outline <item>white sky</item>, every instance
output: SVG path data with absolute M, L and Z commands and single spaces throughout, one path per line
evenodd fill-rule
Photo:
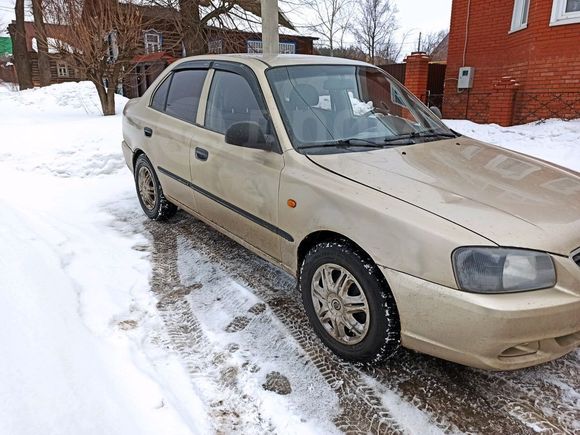
M 406 54 L 416 49 L 419 32 L 427 33 L 449 28 L 452 0 L 394 0 L 399 10 L 398 18 L 401 29 L 399 35 L 409 32 L 403 48 L 403 54 Z M 13 10 L 14 0 L 0 0 L 0 31 L 4 30 L 7 25 L 14 17 Z

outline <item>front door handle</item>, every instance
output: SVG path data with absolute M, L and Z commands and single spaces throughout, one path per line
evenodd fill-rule
M 149 127 L 144 127 L 144 133 L 146 137 L 151 137 L 153 133 L 153 130 Z
M 195 155 L 198 160 L 206 161 L 207 160 L 209 155 L 208 151 L 202 148 L 198 147 L 196 147 L 195 150 Z

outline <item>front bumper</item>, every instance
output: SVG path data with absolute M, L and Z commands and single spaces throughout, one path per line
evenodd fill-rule
M 564 291 L 558 288 L 529 292 L 494 295 L 487 295 L 468 293 L 429 282 L 406 274 L 381 267 L 395 297 L 401 319 L 401 338 L 403 346 L 424 353 L 469 366 L 494 370 L 511 370 L 532 366 L 555 359 L 568 353 L 580 345 L 580 297 L 577 293 Z

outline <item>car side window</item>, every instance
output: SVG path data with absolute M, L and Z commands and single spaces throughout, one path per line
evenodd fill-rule
M 261 109 L 255 94 L 247 80 L 239 74 L 226 71 L 216 70 L 213 78 L 208 99 L 205 120 L 205 127 L 211 130 L 224 134 L 230 126 L 238 122 L 249 121 L 258 123 L 264 132 L 268 134 L 268 122 Z
M 171 80 L 171 75 L 169 75 L 156 90 L 150 105 L 153 109 L 160 111 L 165 111 L 165 107 L 167 96 L 168 91 Z
M 207 74 L 207 70 L 182 70 L 174 72 L 170 83 L 166 101 L 165 112 L 167 114 L 191 123 L 195 123 L 201 94 L 205 78 Z M 160 87 L 157 92 L 161 91 Z

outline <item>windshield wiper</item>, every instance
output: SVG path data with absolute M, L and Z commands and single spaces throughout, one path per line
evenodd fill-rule
M 401 140 L 408 140 L 412 139 L 425 138 L 454 138 L 459 137 L 453 133 L 441 132 L 437 132 L 433 130 L 425 130 L 427 131 L 409 133 L 396 136 L 392 137 L 388 137 L 384 139 L 384 143 L 389 143 Z
M 302 146 L 298 149 L 303 149 L 322 148 L 326 147 L 347 148 L 375 148 L 375 149 L 388 147 L 388 144 L 382 143 L 377 143 L 370 140 L 359 138 L 348 138 L 344 139 L 340 139 L 335 141 L 319 144 L 314 144 L 310 145 Z M 360 142 L 362 143 L 355 143 Z

